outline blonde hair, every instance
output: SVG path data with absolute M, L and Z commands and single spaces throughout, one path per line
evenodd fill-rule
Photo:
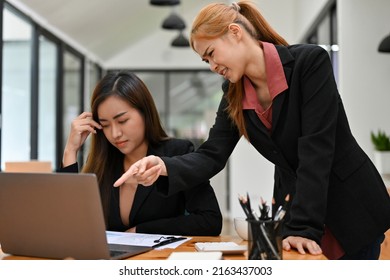
M 194 50 L 194 40 L 201 39 L 211 39 L 223 36 L 228 30 L 228 26 L 232 23 L 240 24 L 252 37 L 258 40 L 271 43 L 277 45 L 288 45 L 285 39 L 278 34 L 269 24 L 251 1 L 241 1 L 230 5 L 223 3 L 215 3 L 207 5 L 201 10 L 193 22 L 190 37 L 190 45 Z M 249 140 L 245 125 L 242 108 L 243 88 L 243 83 L 242 79 L 236 83 L 229 83 L 229 88 L 227 96 L 228 105 L 227 110 L 229 116 L 236 125 L 241 135 L 243 135 Z

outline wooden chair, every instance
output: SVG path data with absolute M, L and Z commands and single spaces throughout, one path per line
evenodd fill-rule
M 53 172 L 52 167 L 52 165 L 50 161 L 33 161 L 35 160 L 31 161 L 5 162 L 5 172 L 22 172 L 27 173 L 25 172 L 42 173 L 49 173 Z

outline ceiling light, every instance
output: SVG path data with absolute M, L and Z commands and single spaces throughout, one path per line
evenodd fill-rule
M 390 35 L 389 35 L 385 37 L 381 42 L 378 48 L 378 52 L 382 52 L 389 53 L 390 51 Z
M 174 12 L 173 12 L 163 21 L 162 26 L 163 29 L 176 30 L 181 30 L 185 29 L 186 25 L 183 19 L 178 15 Z
M 188 47 L 190 46 L 189 41 L 184 35 L 182 31 L 180 31 L 179 35 L 172 41 L 171 46 L 176 47 Z
M 162 6 L 171 6 L 180 4 L 180 0 L 151 0 L 150 3 L 151 5 Z

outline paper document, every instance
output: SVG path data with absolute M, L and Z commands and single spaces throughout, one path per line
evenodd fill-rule
M 183 236 L 168 235 L 154 234 L 148 234 L 134 233 L 126 232 L 106 231 L 107 241 L 108 243 L 113 244 L 137 245 L 140 246 L 148 246 L 152 247 L 173 237 L 183 237 Z M 185 236 L 183 240 L 176 241 L 156 248 L 157 250 L 166 248 L 170 248 L 174 249 L 185 242 L 191 239 L 191 238 Z

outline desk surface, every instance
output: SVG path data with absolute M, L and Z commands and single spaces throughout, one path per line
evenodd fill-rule
M 241 245 L 247 244 L 247 241 L 244 241 L 238 237 L 232 236 L 220 236 L 216 237 L 202 236 L 198 236 L 190 238 L 190 240 L 179 246 L 175 249 L 170 249 L 154 250 L 141 254 L 134 256 L 128 259 L 143 260 L 163 260 L 167 259 L 172 252 L 195 252 L 196 250 L 194 246 L 196 242 L 226 242 L 231 241 Z M 294 251 L 283 251 L 283 260 L 326 260 L 326 257 L 323 255 L 316 255 L 316 256 L 308 254 L 302 255 L 297 252 L 298 251 L 292 250 Z M 39 258 L 27 257 L 8 255 L 3 253 L 0 248 L 0 260 L 18 260 L 41 259 Z M 224 259 L 229 260 L 243 260 L 247 259 L 247 253 L 243 254 L 237 255 L 224 255 Z

